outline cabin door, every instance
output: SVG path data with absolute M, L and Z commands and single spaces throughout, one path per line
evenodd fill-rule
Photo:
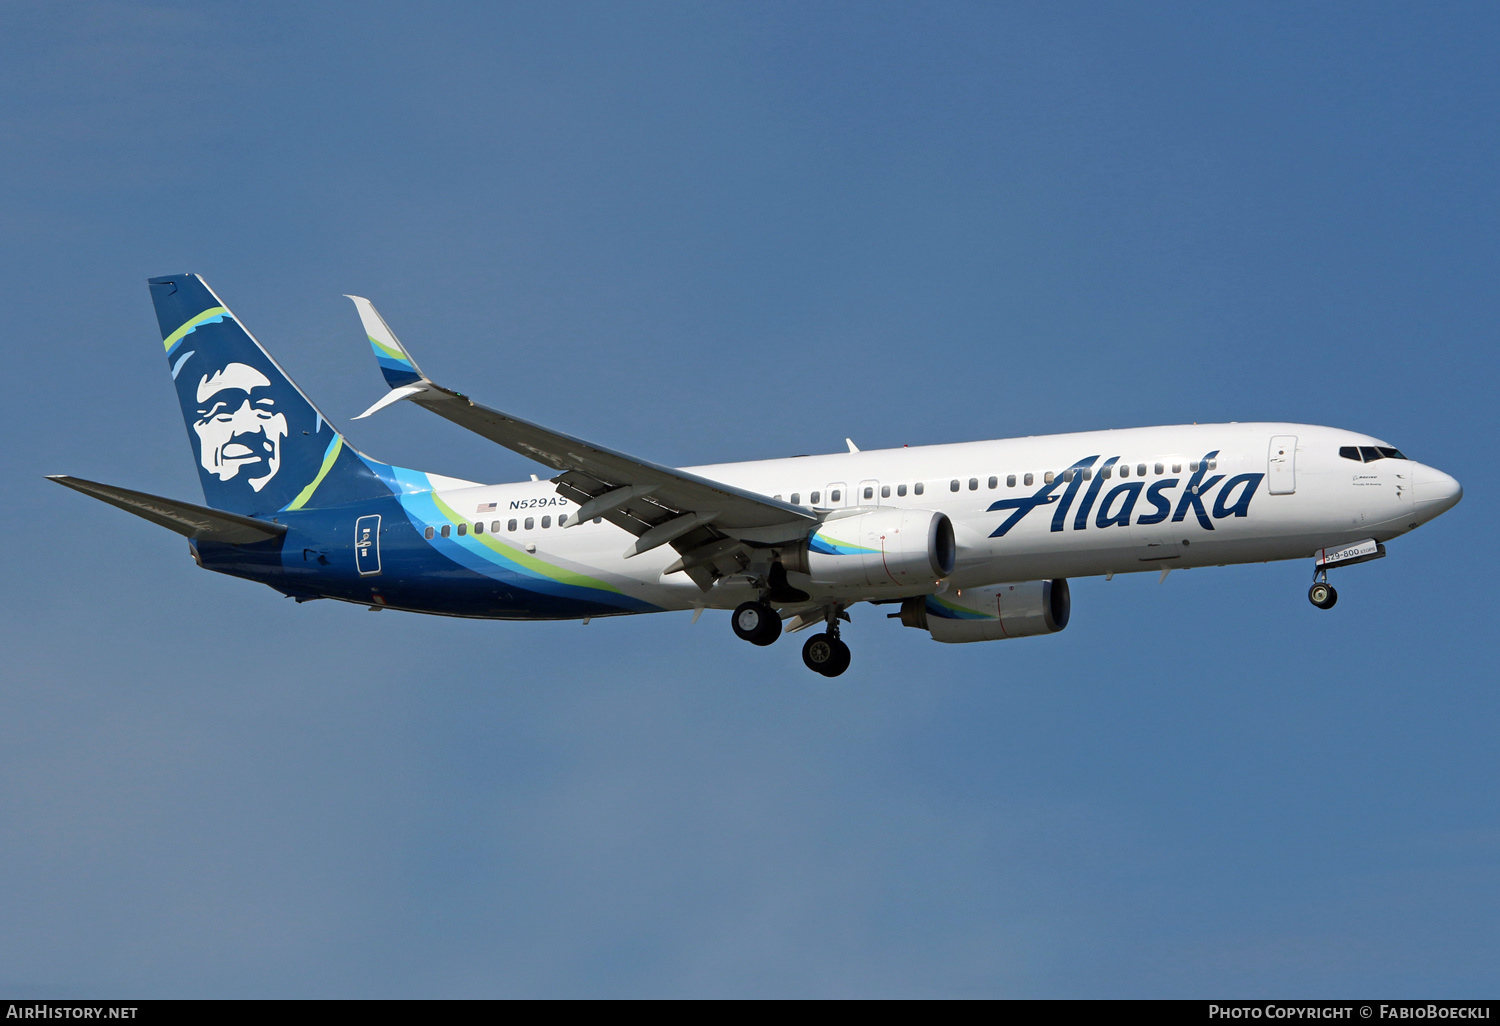
M 1268 492 L 1273 495 L 1288 494 L 1295 494 L 1295 457 L 1297 436 L 1280 435 L 1271 437 L 1268 458 Z

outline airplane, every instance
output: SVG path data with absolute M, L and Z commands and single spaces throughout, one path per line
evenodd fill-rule
M 203 568 L 268 585 L 294 600 L 335 599 L 371 608 L 498 620 L 576 619 L 667 611 L 730 610 L 733 633 L 757 647 L 817 625 L 801 649 L 808 669 L 838 677 L 852 662 L 840 629 L 856 603 L 895 607 L 886 616 L 946 644 L 1008 639 L 1059 633 L 1071 620 L 1069 578 L 1181 569 L 1278 560 L 1313 559 L 1310 602 L 1326 611 L 1338 600 L 1327 571 L 1384 557 L 1387 543 L 1454 507 L 1463 494 L 1456 479 L 1371 436 L 1336 428 L 1292 423 L 1231 423 L 1149 427 L 862 451 L 846 438 L 847 452 L 674 469 L 494 410 L 427 377 L 367 298 L 350 296 L 389 390 L 357 420 L 404 401 L 414 404 L 550 468 L 549 479 L 488 485 L 380 463 L 353 448 L 197 274 L 148 279 L 165 353 L 198 464 L 206 506 L 62 475 L 50 479 L 186 536 L 193 559 Z

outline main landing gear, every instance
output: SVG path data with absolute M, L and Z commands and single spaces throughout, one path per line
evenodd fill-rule
M 828 633 L 819 633 L 808 638 L 803 647 L 802 656 L 807 667 L 827 677 L 836 677 L 847 670 L 851 661 L 850 649 L 838 636 L 836 623 Z
M 839 618 L 848 618 L 836 605 L 826 612 L 828 626 L 825 632 L 814 635 L 807 639 L 802 650 L 802 657 L 807 667 L 827 677 L 835 677 L 845 672 L 852 662 L 849 648 L 840 638 Z M 731 618 L 731 626 L 737 636 L 758 646 L 767 646 L 775 642 L 782 633 L 782 623 L 777 611 L 766 601 L 747 601 L 736 607 Z
M 827 632 L 811 636 L 804 644 L 802 654 L 805 666 L 829 678 L 839 676 L 847 670 L 851 661 L 850 649 L 840 638 L 839 620 L 849 618 L 836 606 L 825 608 Z
M 737 636 L 758 646 L 768 646 L 778 639 L 782 631 L 781 619 L 775 609 L 765 602 L 753 601 L 743 603 L 736 608 L 732 617 L 732 628 Z
M 1327 574 L 1326 569 L 1315 569 L 1314 583 L 1309 590 L 1308 596 L 1311 603 L 1318 608 L 1326 610 L 1332 608 L 1337 601 L 1338 596 L 1336 591 L 1327 581 Z

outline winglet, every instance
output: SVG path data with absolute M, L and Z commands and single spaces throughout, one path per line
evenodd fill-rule
M 362 297 L 347 295 L 355 305 L 383 376 L 393 390 L 423 382 L 425 377 L 370 301 Z
M 860 451 L 852 439 L 846 437 L 845 441 L 848 447 L 849 453 L 859 453 Z

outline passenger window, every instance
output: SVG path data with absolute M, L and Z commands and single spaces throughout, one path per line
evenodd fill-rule
M 1104 479 L 1110 479 L 1112 476 L 1112 472 L 1113 468 L 1106 466 L 1101 470 L 1101 477 Z
M 960 481 L 957 479 L 953 479 L 950 483 L 950 491 L 955 492 L 959 491 L 960 487 Z
M 1189 467 L 1191 473 L 1197 473 L 1199 469 L 1199 462 L 1197 461 L 1190 462 Z
M 424 532 L 424 537 L 429 540 L 434 538 L 435 532 L 434 527 L 428 526 Z
M 881 489 L 881 498 L 889 498 L 891 495 L 891 489 L 889 485 L 884 485 Z
M 1217 460 L 1215 459 L 1209 461 L 1208 468 L 1211 472 L 1212 471 L 1217 469 Z
M 1064 483 L 1071 483 L 1074 478 L 1076 471 L 1070 468 L 1062 473 L 1062 479 Z M 1045 479 L 1050 483 L 1052 479 L 1052 475 L 1049 471 Z
M 1006 476 L 1006 488 L 1014 488 L 1017 483 L 1017 478 L 1015 474 L 1011 474 Z
M 450 535 L 450 525 L 444 524 L 440 530 L 441 537 L 448 538 Z
M 1092 468 L 1083 468 L 1082 475 L 1084 481 L 1090 481 L 1092 478 Z
M 814 506 L 818 505 L 820 501 L 821 495 L 820 491 L 814 491 L 810 493 L 810 504 Z
M 988 488 L 992 490 L 998 488 L 998 479 L 995 475 L 988 478 Z
M 790 502 L 793 505 L 800 505 L 801 503 L 800 493 L 791 493 Z
M 602 523 L 602 517 L 595 517 L 592 522 L 597 525 Z
M 1181 472 L 1181 463 L 1173 463 L 1172 466 L 1172 473 L 1177 474 Z
M 836 503 L 841 501 L 841 489 L 832 489 L 829 494 L 829 502 Z
M 780 494 L 773 495 L 773 499 L 779 501 L 784 497 Z
M 1408 459 L 1398 450 L 1391 447 L 1377 447 L 1377 451 L 1382 455 L 1387 458 L 1402 460 Z
M 1049 484 L 1053 483 L 1055 478 L 1054 472 L 1049 471 L 1044 473 L 1044 483 Z M 1026 474 L 1027 484 L 1031 484 L 1032 474 Z
M 499 533 L 501 529 L 501 522 L 497 520 L 490 523 L 490 533 Z
M 907 487 L 905 484 L 897 485 L 897 493 L 898 497 L 904 497 L 907 493 Z
M 913 487 L 913 491 L 914 495 L 923 495 L 925 486 L 923 482 L 916 482 Z
M 1147 472 L 1147 465 L 1143 463 L 1136 466 L 1136 472 L 1137 476 L 1142 477 L 1146 476 Z
M 563 514 L 558 516 L 558 526 L 561 527 L 565 525 L 568 518 L 568 514 Z
M 467 523 L 462 523 L 457 526 L 457 532 L 460 537 L 467 535 Z
M 1374 446 L 1360 446 L 1359 451 L 1365 463 L 1373 462 L 1383 458 Z
M 516 531 L 518 527 L 518 522 L 514 519 L 510 519 L 507 523 L 507 531 L 512 532 Z
M 529 531 L 535 528 L 535 518 L 527 517 L 524 522 L 524 529 Z
M 872 500 L 874 497 L 874 490 L 873 486 L 865 486 L 863 489 L 863 498 L 867 500 Z
M 1130 469 L 1129 465 L 1123 464 L 1119 467 L 1121 477 L 1126 478 L 1130 476 Z
M 1158 462 L 1154 466 L 1154 473 L 1157 475 L 1162 475 L 1164 472 L 1164 465 Z
M 544 529 L 550 528 L 552 519 L 550 515 L 541 517 L 541 527 Z
M 484 533 L 484 526 L 483 522 L 476 522 L 473 526 L 473 530 L 476 535 L 480 535 Z
M 969 490 L 977 490 L 979 483 L 977 478 L 970 478 L 969 481 Z

